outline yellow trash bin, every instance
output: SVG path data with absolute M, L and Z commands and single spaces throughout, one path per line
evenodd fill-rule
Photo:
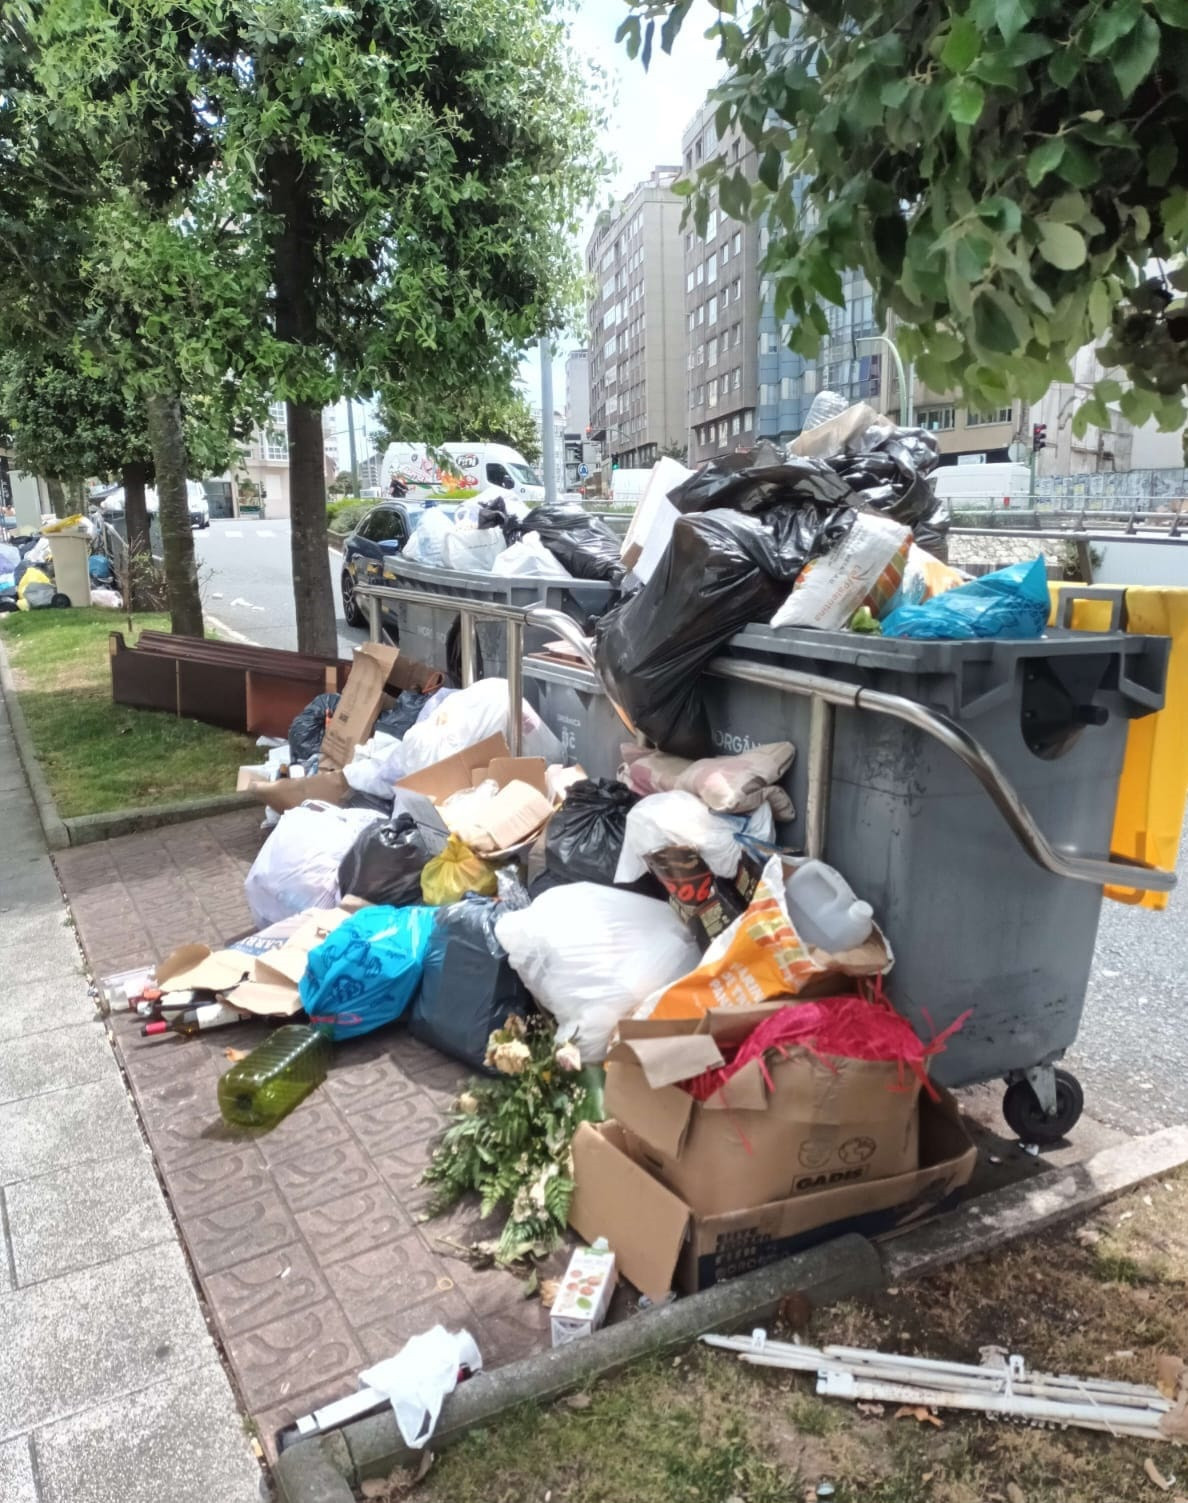
M 1095 591 L 1106 598 L 1075 598 L 1087 590 L 1083 584 L 1051 584 L 1053 607 L 1048 624 L 1055 625 L 1060 619 L 1060 597 L 1067 591 L 1074 595 L 1067 624 L 1076 630 L 1106 631 L 1112 628 L 1113 604 L 1110 595 L 1122 594 L 1121 628 L 1133 634 L 1169 636 L 1172 641 L 1163 710 L 1131 722 L 1116 807 L 1111 849 L 1115 854 L 1168 871 L 1175 869 L 1188 792 L 1188 588 L 1125 586 Z M 1106 886 L 1104 895 L 1120 902 L 1155 909 L 1166 909 L 1169 894 Z

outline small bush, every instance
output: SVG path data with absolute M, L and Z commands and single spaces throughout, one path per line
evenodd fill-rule
M 328 503 L 327 508 L 327 523 L 328 529 L 341 535 L 349 533 L 376 503 L 371 500 L 347 497 Z

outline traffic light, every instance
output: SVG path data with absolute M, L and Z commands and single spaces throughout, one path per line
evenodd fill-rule
M 1033 452 L 1038 453 L 1046 447 L 1046 424 L 1042 423 L 1037 423 L 1033 425 L 1032 436 L 1032 442 Z

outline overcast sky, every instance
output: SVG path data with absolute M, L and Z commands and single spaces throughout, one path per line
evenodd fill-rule
M 601 145 L 614 161 L 600 203 L 622 196 L 660 164 L 679 164 L 681 132 L 719 76 L 721 66 L 716 57 L 716 42 L 707 41 L 702 34 L 715 15 L 711 5 L 696 0 L 670 56 L 665 56 L 657 45 L 647 74 L 638 59 L 630 61 L 622 44 L 614 44 L 615 31 L 629 10 L 625 0 L 579 0 L 578 13 L 570 28 L 573 47 L 578 58 L 600 67 L 606 75 L 609 94 L 607 104 L 608 128 Z M 521 373 L 531 402 L 539 403 L 539 367 L 536 358 L 524 362 Z M 554 400 L 559 411 L 564 405 L 563 361 L 556 361 L 554 371 Z M 573 339 L 557 342 L 560 355 L 576 345 Z M 578 248 L 583 255 L 593 211 Z

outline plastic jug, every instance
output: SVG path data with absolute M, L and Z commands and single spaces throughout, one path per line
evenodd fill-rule
M 835 869 L 820 860 L 810 859 L 800 864 L 786 881 L 785 890 L 789 915 L 800 937 L 809 944 L 835 954 L 854 948 L 868 940 L 873 928 L 873 910 L 869 904 L 858 900 L 846 881 Z
M 220 1077 L 218 1084 L 218 1101 L 223 1118 L 229 1123 L 258 1127 L 271 1127 L 278 1122 L 325 1079 L 331 1052 L 331 1029 L 322 1026 L 286 1025 L 276 1029 L 272 1035 Z

